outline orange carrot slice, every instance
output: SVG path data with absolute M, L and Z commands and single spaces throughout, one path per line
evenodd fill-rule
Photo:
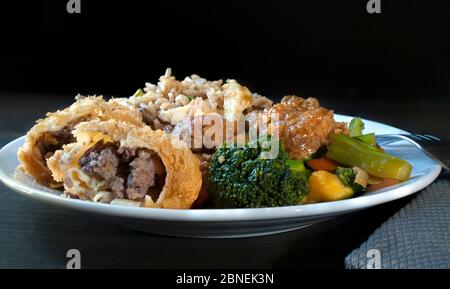
M 325 156 L 318 158 L 307 161 L 307 165 L 316 171 L 323 170 L 330 172 L 334 172 L 336 169 L 338 165 L 338 163 L 332 160 Z

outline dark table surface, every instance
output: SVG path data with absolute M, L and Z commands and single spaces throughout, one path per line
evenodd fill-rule
M 81 252 L 81 268 L 262 268 L 344 268 L 344 257 L 362 243 L 380 225 L 411 200 L 413 196 L 342 217 L 319 225 L 315 225 L 305 229 L 271 236 L 236 239 L 191 239 L 160 236 L 135 231 L 92 215 L 87 215 L 62 209 L 28 199 L 0 185 L 0 268 L 65 268 L 67 263 L 66 252 L 73 247 Z M 364 102 L 332 100 L 321 101 L 323 105 L 334 108 L 337 113 L 353 115 L 357 112 L 360 116 L 379 121 L 411 131 L 442 135 L 450 138 L 450 133 L 446 127 L 449 122 L 447 99 L 422 102 L 401 102 L 402 109 L 398 109 L 400 103 Z M 53 96 L 2 95 L 3 104 L 0 108 L 0 146 L 24 134 L 36 119 L 43 116 L 45 112 L 61 108 L 70 103 L 72 99 Z

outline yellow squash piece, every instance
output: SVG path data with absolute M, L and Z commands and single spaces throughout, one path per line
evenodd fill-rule
M 351 188 L 343 185 L 339 177 L 327 171 L 322 170 L 311 173 L 309 180 L 310 191 L 308 197 L 308 201 L 322 202 L 331 201 L 335 201 L 344 199 L 348 198 L 352 196 L 354 192 Z

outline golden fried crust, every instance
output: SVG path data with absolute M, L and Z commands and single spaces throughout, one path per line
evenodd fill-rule
M 334 132 L 347 132 L 346 124 L 337 122 L 334 119 L 333 111 L 320 106 L 318 100 L 311 97 L 306 99 L 292 95 L 283 97 L 280 103 L 274 105 L 269 111 L 272 121 L 271 128 L 277 128 L 281 140 L 282 140 L 290 158 L 303 160 L 314 153 L 322 146 L 328 144 L 329 135 Z
M 142 205 L 149 207 L 180 209 L 188 209 L 197 198 L 202 184 L 202 177 L 200 169 L 200 163 L 197 157 L 177 139 L 160 130 L 154 131 L 146 126 L 137 127 L 124 122 L 114 120 L 102 121 L 95 120 L 78 124 L 74 130 L 74 134 L 77 138 L 77 143 L 64 146 L 63 150 L 58 151 L 48 160 L 48 164 L 54 175 L 59 180 L 65 180 L 65 190 L 73 194 L 79 194 L 81 188 L 76 188 L 77 180 L 69 180 L 71 187 L 66 184 L 67 171 L 70 167 L 79 166 L 77 161 L 72 159 L 74 154 L 80 156 L 80 151 L 84 152 L 95 144 L 100 139 L 116 143 L 120 146 L 132 149 L 136 149 L 145 148 L 154 152 L 159 156 L 165 168 L 166 172 L 165 184 L 157 200 L 154 203 L 148 195 Z
M 80 121 L 95 119 L 107 120 L 108 119 L 115 119 L 137 125 L 142 125 L 141 116 L 137 110 L 123 105 L 113 99 L 109 101 L 105 101 L 101 96 L 82 97 L 66 109 L 47 114 L 46 118 L 38 120 L 34 126 L 27 132 L 25 143 L 18 151 L 18 157 L 25 172 L 33 177 L 40 183 L 52 187 L 57 187 L 61 185 L 52 178 L 50 170 L 46 167 L 45 156 L 43 156 L 38 143 L 41 137 L 50 132 L 56 132 L 73 125 Z

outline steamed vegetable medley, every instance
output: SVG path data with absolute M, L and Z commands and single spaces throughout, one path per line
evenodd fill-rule
M 279 153 L 274 159 L 266 159 L 261 157 L 264 150 L 257 142 L 239 146 L 235 144 L 224 144 L 213 154 L 208 174 L 211 198 L 215 206 L 222 207 L 232 207 L 251 208 L 293 205 L 341 200 L 353 197 L 368 191 L 377 190 L 407 180 L 411 173 L 412 167 L 408 162 L 388 154 L 376 143 L 375 133 L 363 134 L 364 124 L 360 118 L 354 118 L 349 124 L 347 133 L 335 133 L 330 136 L 328 144 L 320 148 L 313 154 L 302 160 L 290 159 L 282 141 L 279 141 Z

